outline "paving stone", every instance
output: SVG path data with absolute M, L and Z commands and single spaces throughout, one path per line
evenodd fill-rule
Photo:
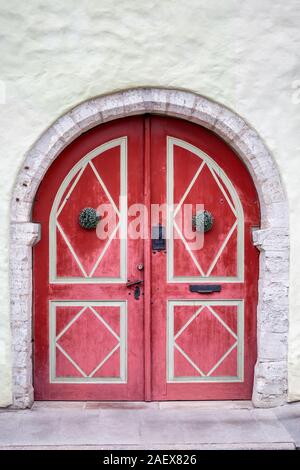
M 139 403 L 127 403 L 125 407 L 120 403 L 94 403 L 95 406 L 88 407 L 86 402 L 56 403 L 39 402 L 30 410 L 4 411 L 0 413 L 0 448 L 36 449 L 40 448 L 91 449 L 205 449 L 294 449 L 296 444 L 300 442 L 300 404 L 288 405 L 275 409 L 254 409 L 249 402 L 205 402 Z

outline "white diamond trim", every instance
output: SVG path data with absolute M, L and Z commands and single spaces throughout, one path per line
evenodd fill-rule
M 210 165 L 207 165 L 214 179 L 219 187 L 225 198 L 230 208 L 235 216 L 236 218 L 237 216 L 237 215 L 236 211 L 231 202 L 223 186 L 216 175 L 214 170 L 213 169 Z
M 56 220 L 56 225 L 64 240 L 69 250 L 72 255 L 78 266 L 82 272 L 84 276 L 84 277 L 88 277 L 86 272 L 75 251 L 72 246 L 72 245 L 62 228 L 59 222 L 57 221 Z
M 229 282 L 242 282 L 244 279 L 244 220 L 243 209 L 237 193 L 231 182 L 223 170 L 217 164 L 214 160 L 198 148 L 182 140 L 168 136 L 167 139 L 167 205 L 169 208 L 167 215 L 167 274 L 168 282 L 177 282 L 181 283 L 190 282 L 224 281 Z M 197 179 L 205 164 L 207 165 L 212 175 L 225 198 L 236 219 L 215 257 L 212 261 L 206 273 L 205 273 L 189 246 L 175 221 L 175 217 L 189 192 Z M 173 197 L 174 187 L 174 145 L 184 148 L 203 160 L 180 201 L 179 205 L 174 210 L 174 201 Z M 235 229 L 237 230 L 237 276 L 212 276 L 211 273 L 223 252 L 231 236 Z M 191 257 L 201 276 L 174 276 L 174 246 L 173 233 L 174 227 L 179 235 L 187 251 Z M 220 178 L 226 187 L 232 199 L 234 207 L 220 181 Z
M 200 368 L 196 365 L 188 355 L 176 342 L 176 340 L 195 318 L 201 313 L 205 306 L 200 307 L 192 316 L 187 322 L 174 337 L 174 345 L 195 369 L 203 376 L 210 376 L 219 366 L 226 358 L 237 345 L 238 343 L 238 338 L 236 334 L 232 330 L 219 316 L 209 305 L 207 307 L 210 312 L 224 327 L 237 341 L 227 350 L 216 364 L 212 368 L 207 374 L 203 373 Z
M 71 357 L 62 347 L 61 345 L 57 344 L 56 343 L 56 348 L 58 348 L 69 361 L 82 375 L 83 377 L 87 377 L 86 373 L 80 368 L 80 367 Z
M 96 148 L 83 157 L 70 171 L 62 183 L 55 197 L 51 211 L 49 226 L 49 272 L 50 282 L 55 283 L 73 284 L 80 283 L 98 283 L 102 284 L 113 283 L 126 282 L 127 278 L 127 177 L 127 137 L 125 136 L 120 138 L 110 141 Z M 57 219 L 67 201 L 75 187 L 88 164 L 90 165 L 98 181 L 108 198 L 119 218 L 119 222 L 112 233 L 89 274 L 85 270 Z M 92 162 L 93 158 L 98 157 L 102 153 L 114 147 L 120 147 L 120 194 L 121 198 L 120 211 L 117 207 L 107 188 Z M 96 270 L 118 229 L 122 232 L 120 239 L 120 277 L 93 276 Z M 83 275 L 82 277 L 58 277 L 56 268 L 57 262 L 57 253 L 56 228 L 58 228 L 67 246 L 80 269 Z M 68 193 L 60 207 L 60 203 L 67 186 L 76 174 L 77 175 Z
M 105 325 L 105 326 L 115 338 L 119 341 L 120 341 L 120 337 L 119 336 L 110 326 L 102 317 L 91 305 L 90 309 L 98 319 L 99 321 Z
M 229 300 L 205 300 L 201 301 L 189 300 L 177 300 L 167 302 L 167 382 L 172 383 L 178 383 L 182 382 L 186 383 L 207 382 L 222 382 L 226 383 L 231 382 L 243 382 L 244 378 L 244 300 Z M 236 340 L 221 357 L 206 375 L 200 368 L 176 342 L 176 340 L 184 330 L 202 311 L 204 307 L 207 307 L 211 313 Z M 200 377 L 179 377 L 174 375 L 174 348 L 178 350 L 200 375 Z M 186 323 L 176 335 L 174 335 L 174 306 L 199 306 L 199 308 Z M 237 347 L 237 376 L 218 376 L 212 377 L 211 375 L 229 355 Z M 214 310 L 214 306 L 237 306 L 237 334 L 224 322 Z
M 68 324 L 58 336 L 56 339 L 56 345 L 61 351 L 76 368 L 80 371 L 82 371 L 85 377 L 92 377 L 107 361 L 111 356 L 120 346 L 120 338 L 102 317 L 98 314 L 94 308 L 90 306 L 91 307 L 84 307 L 79 313 L 75 315 L 74 319 L 69 322 Z M 66 332 L 78 319 L 88 308 L 96 317 L 109 331 L 118 341 L 118 343 L 107 355 L 93 371 L 89 374 L 84 373 L 80 367 L 76 362 L 64 349 L 62 346 L 57 343 L 57 342 Z
M 112 197 L 103 181 L 91 160 L 89 163 L 96 177 L 110 202 L 118 216 L 120 219 L 120 213 Z
M 207 374 L 207 376 L 210 376 L 221 364 L 229 355 L 236 347 L 238 344 L 237 340 L 224 354 L 220 359 L 212 368 Z
M 74 249 L 63 229 L 57 219 L 56 224 L 66 243 L 71 253 L 82 272 L 85 278 L 92 277 L 97 268 L 104 256 L 118 230 L 120 226 L 120 221 L 116 226 L 107 241 L 100 255 L 96 261 L 89 274 L 87 274 Z M 89 161 L 82 169 L 74 182 L 62 204 L 58 210 L 56 218 L 57 218 L 80 179 L 81 176 L 88 165 L 91 167 L 100 185 L 104 191 L 120 220 L 121 215 L 119 211 L 115 204 L 115 203 L 106 186 L 100 176 L 92 161 Z
M 223 252 L 228 242 L 237 226 L 237 221 L 235 221 L 227 235 L 222 244 L 215 257 L 206 273 L 206 277 L 210 276 L 210 275 L 216 264 Z
M 174 337 L 175 342 L 176 340 L 181 334 L 189 325 L 202 311 L 204 308 L 204 306 L 203 306 L 199 308 L 191 317 L 183 326 L 177 333 Z
M 174 346 L 185 358 L 199 374 L 200 375 L 204 377 L 206 376 L 203 372 L 192 360 L 180 346 L 179 347 L 177 343 L 174 343 Z
M 187 251 L 191 257 L 198 270 L 202 276 L 205 276 L 205 274 L 201 267 L 200 263 L 198 261 L 194 255 L 188 244 L 178 226 L 174 219 L 173 221 L 173 225 L 180 237 Z
M 49 301 L 49 342 L 50 348 L 49 347 L 50 383 L 127 383 L 127 301 Z M 93 370 L 90 374 L 86 374 L 68 353 L 57 342 L 83 313 L 88 308 L 93 314 L 107 329 L 118 341 L 118 343 Z M 58 348 L 76 369 L 81 373 L 82 377 L 56 377 L 56 348 Z M 77 306 L 82 308 L 66 326 L 59 335 L 56 336 L 56 307 Z M 119 307 L 120 311 L 120 336 L 116 333 L 93 307 L 104 307 L 106 306 Z M 120 350 L 120 377 L 94 377 L 95 374 L 119 348 Z
M 76 186 L 78 182 L 81 177 L 87 166 L 87 164 L 85 164 L 79 172 L 65 198 L 62 203 L 58 209 L 56 214 L 56 218 L 58 218 L 60 214 L 68 200 Z
M 56 337 L 56 342 L 62 337 L 71 326 L 84 312 L 87 308 L 88 307 L 83 307 L 74 317 L 63 329 Z
M 120 348 L 120 344 L 117 344 L 108 354 L 100 363 L 89 375 L 89 377 L 93 377 L 96 372 L 101 369 L 101 368 L 107 361 L 115 352 L 116 351 Z
M 183 196 L 178 205 L 174 211 L 174 215 L 173 217 L 175 218 L 181 207 L 183 203 L 190 191 L 194 185 L 194 184 L 201 172 L 205 165 L 205 164 L 204 160 L 200 165 L 194 176 L 191 181 L 186 190 Z
M 234 332 L 226 323 L 213 309 L 209 304 L 207 307 L 208 309 L 212 314 L 224 327 L 236 340 L 238 339 L 237 335 Z
M 91 278 L 93 275 L 104 256 L 111 243 L 115 236 L 120 226 L 120 223 L 118 223 L 112 232 L 105 245 L 100 255 L 96 261 L 91 271 L 90 272 L 88 277 Z

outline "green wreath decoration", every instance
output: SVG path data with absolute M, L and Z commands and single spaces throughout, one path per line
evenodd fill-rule
M 87 230 L 90 230 L 95 229 L 100 219 L 100 216 L 98 216 L 96 210 L 93 208 L 87 207 L 83 209 L 82 209 L 79 215 L 79 223 L 81 227 Z
M 200 212 L 199 212 L 195 215 L 192 218 L 192 224 L 195 229 L 200 232 L 208 232 L 212 228 L 214 221 L 214 217 L 209 211 L 205 210 Z

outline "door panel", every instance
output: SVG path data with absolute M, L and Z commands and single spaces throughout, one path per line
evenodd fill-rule
M 168 383 L 205 382 L 239 382 L 243 381 L 244 311 L 243 300 L 232 301 L 228 300 L 218 301 L 191 300 L 185 301 L 168 301 L 167 312 L 167 379 Z
M 50 273 L 52 282 L 74 283 L 93 282 L 106 283 L 125 281 L 127 269 L 126 242 L 125 238 L 120 237 L 120 231 L 125 228 L 120 225 L 127 220 L 127 208 L 125 204 L 120 208 L 120 201 L 127 196 L 127 138 L 123 137 L 108 142 L 95 148 L 81 159 L 71 170 L 64 180 L 56 195 L 50 217 Z M 95 231 L 82 228 L 77 223 L 80 210 L 86 207 L 96 208 L 101 205 L 106 207 L 113 222 L 108 238 L 102 239 L 95 235 Z
M 144 125 L 142 117 L 134 117 L 95 128 L 77 139 L 55 161 L 48 171 L 38 191 L 32 219 L 42 224 L 42 238 L 34 250 L 34 296 L 35 312 L 34 325 L 35 337 L 34 356 L 35 360 L 34 381 L 36 399 L 105 400 L 142 400 L 144 396 L 144 379 L 143 296 L 136 300 L 131 289 L 126 288 L 126 281 L 142 275 L 136 268 L 143 260 L 143 240 L 126 238 L 128 206 L 143 201 L 143 155 Z M 97 209 L 101 204 L 105 204 L 108 212 L 115 222 L 107 227 L 107 238 L 100 237 L 99 230 L 86 230 L 78 224 L 79 212 L 86 207 Z
M 167 141 L 167 201 L 169 205 L 175 205 L 174 211 L 167 222 L 171 236 L 168 242 L 167 258 L 168 268 L 168 280 L 179 282 L 202 280 L 209 281 L 220 280 L 243 280 L 243 259 L 244 247 L 243 230 L 244 226 L 243 211 L 239 198 L 230 180 L 219 165 L 210 157 L 198 148 L 185 141 L 168 136 Z M 200 204 L 207 210 L 213 214 L 214 220 L 213 230 L 205 233 L 205 249 L 193 249 L 194 244 L 188 238 L 188 233 L 183 229 L 184 215 L 184 208 L 190 205 L 192 215 L 196 213 L 196 204 Z
M 253 374 L 256 357 L 256 318 L 258 267 L 258 252 L 251 241 L 251 227 L 259 225 L 259 208 L 257 194 L 247 169 L 230 147 L 209 131 L 193 124 L 170 118 L 153 117 L 151 121 L 151 185 L 152 203 L 163 204 L 167 201 L 172 206 L 163 222 L 170 237 L 167 241 L 167 250 L 152 252 L 152 396 L 154 400 L 251 399 Z M 211 230 L 203 234 L 201 247 L 193 250 L 193 243 L 184 235 L 184 217 L 177 208 L 183 208 L 184 204 L 191 204 L 190 217 L 196 213 L 196 204 L 203 204 L 203 208 L 213 214 L 214 222 Z M 213 284 L 221 285 L 220 292 L 200 294 L 189 290 L 191 285 Z
M 126 342 L 127 322 L 127 307 L 125 301 L 118 302 L 112 301 L 89 302 L 59 301 L 50 303 L 50 383 L 125 383 L 127 378 Z

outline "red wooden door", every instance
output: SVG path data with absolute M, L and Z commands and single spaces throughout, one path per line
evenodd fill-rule
M 151 120 L 151 158 L 153 162 L 151 176 L 152 202 L 158 204 L 167 203 L 171 207 L 164 222 L 167 230 L 167 245 L 165 251 L 159 251 L 152 255 L 152 399 L 157 400 L 251 399 L 253 374 L 256 357 L 256 318 L 258 267 L 258 252 L 251 241 L 251 227 L 259 225 L 259 208 L 257 194 L 247 169 L 230 147 L 208 130 L 180 120 L 156 117 Z M 197 213 L 196 204 L 200 204 L 214 216 L 213 228 L 203 234 L 199 233 L 202 246 L 194 244 L 186 227 L 186 219 Z M 221 292 L 205 293 L 190 292 L 190 286 L 204 285 L 220 285 Z M 183 207 L 190 204 L 191 213 L 184 217 Z
M 83 135 L 66 148 L 49 169 L 38 191 L 32 218 L 42 224 L 42 236 L 34 251 L 34 303 L 35 307 L 34 328 L 35 334 L 34 357 L 34 386 L 36 399 L 87 400 L 144 400 L 143 318 L 143 296 L 136 302 L 132 288 L 126 288 L 127 279 L 134 279 L 144 274 L 136 269 L 143 260 L 143 239 L 126 239 L 127 218 L 128 207 L 143 200 L 143 140 L 144 126 L 142 117 L 134 117 L 100 126 Z M 107 238 L 99 238 L 98 230 L 88 230 L 81 227 L 77 221 L 82 208 L 98 208 L 102 203 L 108 207 L 102 217 L 111 217 Z
M 34 385 L 36 399 L 105 400 L 250 399 L 256 353 L 256 320 L 258 253 L 251 241 L 251 227 L 259 225 L 259 209 L 257 195 L 248 171 L 233 151 L 214 134 L 196 125 L 172 118 L 141 116 L 120 120 L 100 126 L 84 134 L 65 149 L 48 171 L 38 191 L 32 219 L 42 224 L 42 238 L 34 250 Z M 148 217 L 145 230 L 139 233 L 156 233 L 158 222 L 167 232 L 166 248 L 161 250 L 131 230 L 141 224 L 134 219 L 139 213 L 134 204 L 145 204 L 150 214 L 150 205 L 162 205 L 162 214 L 158 220 Z M 195 247 L 182 225 L 183 207 L 191 207 L 187 219 L 197 212 L 196 203 L 213 214 L 214 222 L 211 230 L 201 235 Z M 98 208 L 102 203 L 107 209 L 95 230 L 86 230 L 78 224 L 79 213 L 84 207 Z M 208 284 L 221 285 L 221 291 L 212 293 L 191 293 L 190 286 L 202 286 Z M 135 295 L 135 287 L 125 287 L 128 281 L 143 280 L 144 284 L 139 286 L 140 295 Z M 107 237 L 101 240 L 98 229 L 108 218 Z M 172 208 L 166 211 L 166 202 Z

